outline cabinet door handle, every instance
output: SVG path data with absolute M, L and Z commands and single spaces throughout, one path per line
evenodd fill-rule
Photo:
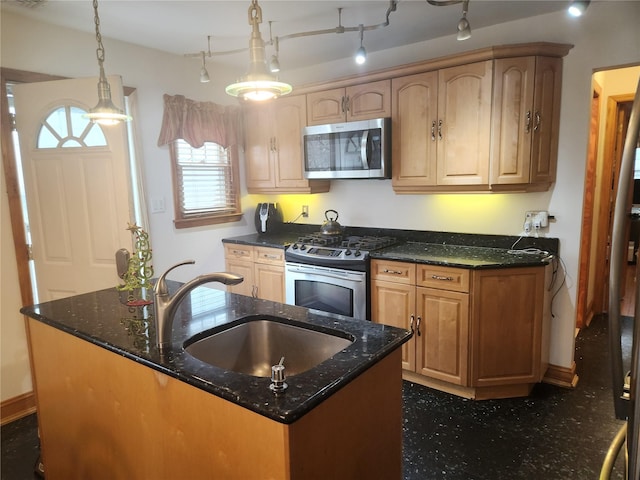
M 350 109 L 350 100 L 349 96 L 343 96 L 342 101 L 342 107 L 343 113 L 348 113 Z
M 421 322 L 421 316 L 418 316 L 417 319 L 416 328 L 416 332 L 418 336 L 421 336 L 420 326 Z
M 443 281 L 453 281 L 454 279 L 453 277 L 449 276 L 445 276 L 435 275 L 435 274 L 430 277 L 434 280 Z
M 433 120 L 431 126 L 431 140 L 434 141 L 436 140 L 435 133 L 436 126 L 436 122 L 437 121 Z
M 414 323 L 415 319 L 414 315 L 411 315 L 410 318 L 410 330 L 413 335 L 414 331 Z
M 269 259 L 277 260 L 281 257 L 279 255 L 275 254 L 261 254 L 262 258 Z
M 525 120 L 525 133 L 530 133 L 531 117 L 531 112 L 529 109 L 526 113 Z
M 258 296 L 258 287 L 255 285 L 253 285 L 252 288 L 252 292 L 251 296 L 255 298 L 259 297 Z
M 438 123 L 438 136 L 439 140 L 441 140 L 443 139 L 442 132 L 443 121 L 440 119 Z
M 541 117 L 540 112 L 536 111 L 535 113 L 535 117 L 534 132 L 536 132 L 539 130 L 541 121 Z
M 385 269 L 381 272 L 385 273 L 397 275 L 402 275 L 403 272 L 394 270 Z

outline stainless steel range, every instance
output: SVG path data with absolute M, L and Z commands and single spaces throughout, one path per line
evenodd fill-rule
M 369 319 L 369 269 L 370 261 L 369 252 L 394 244 L 396 240 L 391 237 L 323 235 L 316 233 L 300 237 L 285 250 L 286 303 L 362 319 Z

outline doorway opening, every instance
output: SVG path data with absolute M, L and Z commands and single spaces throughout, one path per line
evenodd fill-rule
M 578 329 L 588 326 L 594 316 L 608 312 L 608 289 L 610 250 L 613 216 L 624 140 L 629 119 L 630 108 L 640 76 L 640 66 L 630 66 L 599 71 L 594 73 L 592 80 L 591 120 L 585 182 L 576 313 L 576 325 Z M 629 221 L 627 225 L 627 237 L 629 241 L 628 265 L 621 286 L 621 315 L 634 311 L 634 293 L 635 271 L 637 265 L 638 227 L 633 225 L 634 200 L 631 195 L 628 201 Z M 640 167 L 637 173 L 640 180 Z
M 39 269 L 32 252 L 33 217 L 28 210 L 28 191 L 25 187 L 27 182 L 25 178 L 26 159 L 21 156 L 20 140 L 15 121 L 16 110 L 21 108 L 14 101 L 14 87 L 23 88 L 22 84 L 46 85 L 39 82 L 65 79 L 36 73 L 19 71 L 2 68 L 2 111 L 4 116 L 10 118 L 12 122 L 3 122 L 2 129 L 3 151 L 3 164 L 7 186 L 9 209 L 17 263 L 22 304 L 26 305 L 56 298 L 56 292 L 47 294 L 53 298 L 38 297 L 38 281 L 46 281 L 40 279 Z M 107 191 L 100 186 L 98 190 L 90 186 L 96 181 L 109 180 L 103 175 L 96 175 L 104 164 L 109 172 L 111 167 L 104 162 L 108 151 L 104 136 L 100 139 L 102 132 L 97 125 L 87 124 L 87 119 L 81 119 L 82 109 L 64 106 L 52 111 L 42 123 L 42 127 L 32 143 L 27 138 L 27 144 L 36 144 L 36 151 L 49 148 L 50 153 L 54 153 L 56 140 L 64 137 L 63 132 L 68 132 L 68 138 L 63 146 L 66 153 L 62 157 L 77 156 L 78 152 L 70 153 L 71 150 L 81 150 L 83 146 L 85 160 L 80 159 L 79 167 L 85 170 L 88 190 L 97 191 Z M 126 231 L 127 223 L 131 221 L 146 228 L 144 206 L 140 200 L 142 196 L 141 178 L 135 156 L 133 127 L 129 125 L 124 146 L 130 162 L 122 167 L 127 171 L 121 178 L 128 178 L 122 184 L 124 188 L 116 199 L 126 197 L 123 202 L 118 200 L 117 230 Z M 91 210 L 87 211 L 89 217 L 95 217 L 94 223 L 105 221 L 104 208 L 108 212 L 117 208 L 114 202 L 102 202 L 100 214 L 93 215 Z M 43 174 L 44 190 L 51 188 L 53 178 L 46 173 L 57 167 L 51 166 L 56 159 L 46 160 L 50 166 L 42 170 Z M 103 263 L 107 257 L 110 264 L 116 251 L 108 247 L 101 250 L 99 260 Z M 115 243 L 122 247 L 131 244 L 130 233 L 119 234 Z M 85 148 L 95 146 L 97 160 L 90 160 L 88 155 L 94 155 Z M 95 245 L 104 247 L 108 244 L 101 237 L 98 244 L 94 243 L 90 248 L 96 253 Z M 123 103 L 128 112 L 135 107 L 135 101 Z M 37 187 L 38 194 L 47 202 L 43 188 Z M 135 96 L 135 90 L 125 88 L 125 93 Z M 68 249 L 75 252 L 75 247 L 67 245 Z M 117 278 L 113 267 L 114 284 Z M 103 268 L 111 269 L 106 263 Z M 119 158 L 128 158 L 124 154 Z M 111 183 L 107 183 L 102 187 L 107 187 Z M 89 261 L 95 263 L 90 256 Z M 107 198 L 115 198 L 111 195 Z

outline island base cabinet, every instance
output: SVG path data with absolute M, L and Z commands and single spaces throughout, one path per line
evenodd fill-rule
M 308 479 L 401 478 L 402 396 L 400 349 L 392 353 L 292 424 L 279 423 L 98 346 L 30 318 L 28 322 L 43 458 L 47 480 L 100 479 L 119 480 L 152 479 Z

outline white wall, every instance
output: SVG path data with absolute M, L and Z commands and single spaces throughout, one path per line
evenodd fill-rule
M 547 209 L 558 218 L 547 234 L 560 239 L 562 256 L 567 272 L 567 281 L 555 300 L 551 363 L 569 367 L 573 358 L 573 339 L 581 209 L 588 129 L 590 82 L 593 69 L 640 61 L 640 35 L 635 22 L 640 15 L 640 3 L 609 1 L 605 5 L 593 1 L 585 17 L 578 21 L 570 20 L 561 12 L 474 31 L 471 40 L 456 43 L 454 35 L 407 47 L 369 54 L 368 69 L 378 69 L 491 45 L 543 41 L 571 43 L 576 46 L 565 59 L 557 184 L 549 192 L 506 195 L 394 195 L 389 181 L 334 181 L 330 193 L 308 196 L 260 196 L 243 194 L 242 201 L 245 219 L 234 224 L 177 231 L 173 228 L 171 207 L 164 213 L 150 215 L 150 231 L 156 272 L 185 257 L 195 258 L 198 265 L 177 270 L 172 278 L 186 280 L 199 273 L 225 268 L 220 239 L 253 231 L 253 207 L 257 201 L 278 201 L 283 204 L 286 220 L 294 219 L 302 203 L 310 205 L 309 223 L 322 223 L 324 209 L 333 208 L 340 212 L 340 222 L 347 225 L 436 230 L 475 233 L 520 234 L 525 210 Z M 230 99 L 224 96 L 223 87 L 236 75 L 209 68 L 213 81 L 207 85 L 198 83 L 198 69 L 193 60 L 104 38 L 106 74 L 121 74 L 124 84 L 138 89 L 140 136 L 148 199 L 163 197 L 169 206 L 172 198 L 168 151 L 156 145 L 162 114 L 162 97 L 164 93 L 185 95 L 194 99 L 230 103 Z M 5 67 L 73 77 L 97 76 L 94 36 L 35 22 L 14 14 L 3 13 L 1 20 L 1 64 Z M 297 84 L 315 82 L 358 73 L 351 60 L 346 60 L 281 74 L 282 78 Z M 3 311 L 2 326 L 7 321 Z M 27 366 L 22 371 L 28 376 Z

